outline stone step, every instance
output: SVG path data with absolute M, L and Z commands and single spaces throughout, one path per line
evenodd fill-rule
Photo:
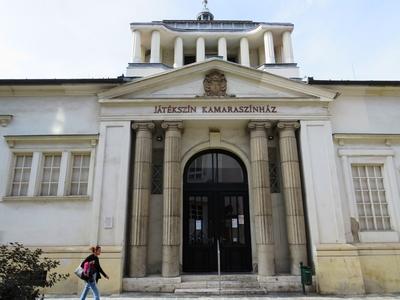
M 175 294 L 180 295 L 190 294 L 191 295 L 265 295 L 266 293 L 265 289 L 259 288 L 233 288 L 221 289 L 220 292 L 218 288 L 190 289 L 186 289 L 180 288 L 175 290 Z
M 257 275 L 253 274 L 229 274 L 225 275 L 221 275 L 221 280 L 224 281 L 242 281 L 240 282 L 249 281 L 257 281 Z M 218 276 L 220 275 L 212 274 L 206 274 L 202 275 L 183 275 L 181 276 L 182 282 L 197 281 L 218 281 L 220 277 Z
M 183 282 L 180 284 L 180 288 L 188 289 L 201 288 L 218 288 L 219 286 L 219 281 L 217 280 L 215 281 L 189 281 Z M 224 288 L 260 288 L 260 285 L 258 281 L 237 281 L 230 280 L 226 281 L 221 281 L 221 287 Z

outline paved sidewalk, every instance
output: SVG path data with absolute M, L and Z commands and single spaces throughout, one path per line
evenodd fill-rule
M 378 295 L 358 296 L 354 297 L 350 296 L 323 296 L 312 294 L 308 295 L 296 294 L 270 294 L 263 296 L 177 296 L 174 294 L 149 294 L 127 293 L 127 294 L 107 296 L 102 296 L 100 300 L 135 300 L 139 299 L 150 300 L 175 300 L 173 299 L 182 300 L 188 299 L 189 300 L 197 299 L 202 300 L 231 300 L 233 297 L 236 300 L 266 300 L 270 299 L 277 300 L 306 300 L 311 298 L 313 300 L 394 300 L 392 299 L 400 300 L 400 295 Z M 79 296 L 54 296 L 50 295 L 45 297 L 45 300 L 79 300 Z M 93 299 L 91 295 L 85 299 Z

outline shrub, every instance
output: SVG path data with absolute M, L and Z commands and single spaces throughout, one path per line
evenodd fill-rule
M 3 300 L 33 300 L 40 296 L 40 288 L 53 286 L 57 282 L 67 278 L 70 274 L 64 274 L 50 273 L 50 270 L 56 268 L 60 263 L 59 261 L 41 257 L 43 252 L 41 249 L 31 250 L 18 243 L 11 243 L 8 245 L 0 245 L 0 299 Z

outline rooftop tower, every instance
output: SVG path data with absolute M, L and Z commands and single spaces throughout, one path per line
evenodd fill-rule
M 135 22 L 130 24 L 133 37 L 133 44 L 132 59 L 127 68 L 126 77 L 142 77 L 177 68 L 194 63 L 198 63 L 208 59 L 219 59 L 268 72 L 288 78 L 299 78 L 299 70 L 293 56 L 291 35 L 294 26 L 290 23 L 255 22 L 246 20 L 214 20 L 214 16 L 207 6 L 209 1 L 203 0 L 203 9 L 197 16 L 196 20 L 168 20 L 139 23 Z

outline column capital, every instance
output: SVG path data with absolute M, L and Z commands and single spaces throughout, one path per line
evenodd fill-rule
M 280 130 L 294 130 L 294 131 L 299 128 L 300 128 L 300 123 L 296 121 L 280 121 L 282 122 L 278 122 L 277 127 Z
M 269 121 L 251 121 L 248 123 L 248 127 L 250 130 L 254 130 L 267 129 L 272 127 L 272 123 Z
M 161 125 L 162 128 L 167 131 L 168 130 L 177 130 L 181 131 L 183 128 L 183 122 L 181 121 L 164 121 Z
M 155 128 L 155 124 L 152 122 L 134 122 L 132 125 L 132 129 L 134 129 L 136 131 L 143 131 L 141 130 L 147 131 L 151 131 Z

